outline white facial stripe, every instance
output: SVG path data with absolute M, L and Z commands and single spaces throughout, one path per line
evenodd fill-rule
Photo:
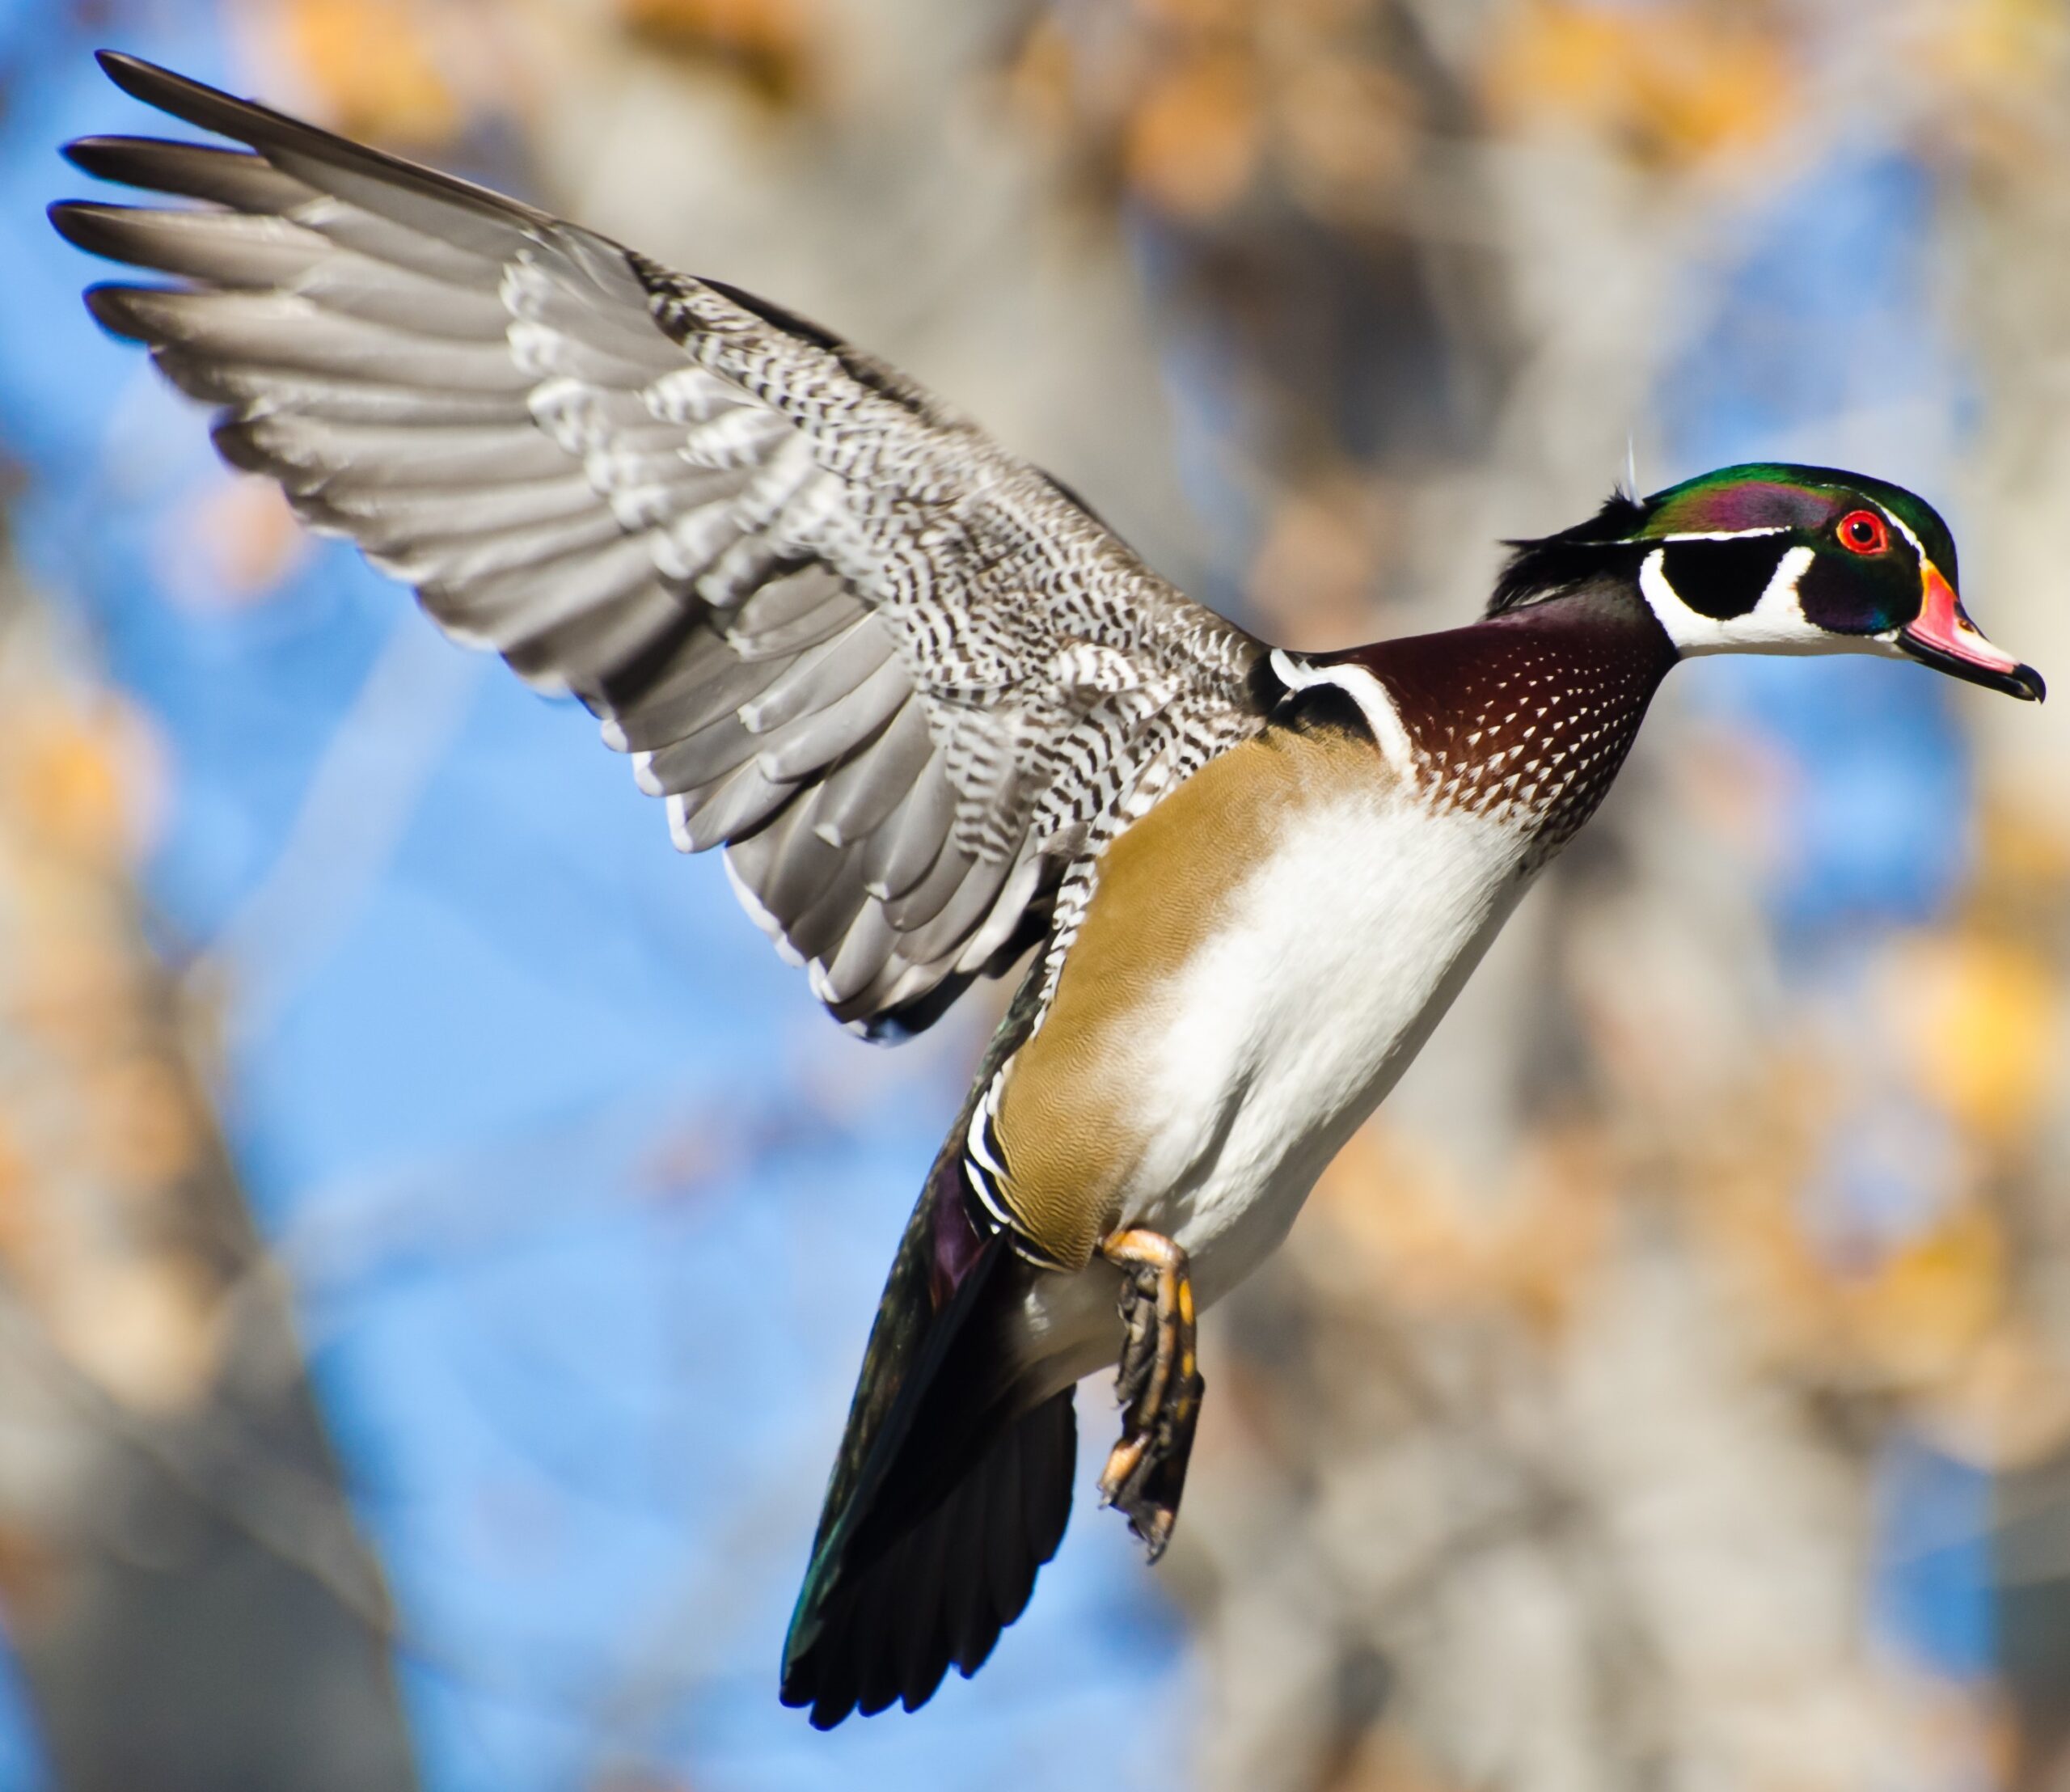
M 1894 628 L 1867 636 L 1848 637 L 1864 649 L 1873 649 L 1894 657 L 1908 657 L 1902 645 L 1902 628 Z M 1933 564 L 1920 537 L 1900 517 L 1886 507 L 1870 501 L 1873 506 L 1913 547 L 1920 568 Z
M 1902 518 L 1883 505 L 1877 505 L 1874 506 L 1912 547 L 1922 570 L 1933 563 L 1924 546 L 1922 540 Z M 1892 628 L 1867 637 L 1852 637 L 1865 645 L 1873 643 L 1877 649 L 1892 657 L 1907 657 L 1902 644 L 1902 628 Z M 1978 632 L 1965 622 L 1971 633 Z
M 1684 656 L 1734 650 L 1796 653 L 1843 651 L 1859 645 L 1859 637 L 1834 636 L 1805 621 L 1798 602 L 1797 585 L 1815 558 L 1813 549 L 1800 544 L 1784 552 L 1760 599 L 1749 611 L 1730 618 L 1717 619 L 1702 615 L 1683 603 L 1665 576 L 1665 548 L 1649 553 L 1641 568 L 1640 590 L 1679 651 Z
M 1790 525 L 1760 526 L 1737 530 L 1698 531 L 1671 533 L 1651 539 L 1664 543 L 1734 540 L 1790 533 Z
M 1878 505 L 1877 509 L 1906 539 L 1913 547 L 1922 566 L 1931 563 L 1920 539 L 1902 518 L 1882 506 Z

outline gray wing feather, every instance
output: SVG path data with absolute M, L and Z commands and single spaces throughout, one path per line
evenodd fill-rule
M 872 892 L 888 903 L 908 892 L 926 877 L 948 843 L 955 815 L 956 797 L 946 770 L 947 754 L 937 745 L 928 763 L 897 811 L 863 843 L 866 882 Z
M 75 243 L 177 282 L 95 288 L 88 303 L 110 330 L 145 342 L 175 385 L 222 408 L 215 437 L 226 459 L 276 480 L 312 526 L 352 539 L 456 638 L 500 651 L 531 683 L 580 696 L 691 851 L 721 845 L 744 904 L 844 1021 L 893 1030 L 1046 926 L 1060 886 L 1122 822 L 1147 771 L 1172 782 L 1261 725 L 1249 691 L 1259 645 L 1160 581 L 1077 502 L 897 372 L 748 294 L 676 274 L 547 214 L 123 57 L 102 58 L 117 85 L 175 116 L 247 146 L 238 150 L 125 137 L 85 139 L 67 152 L 90 173 L 192 205 L 61 205 L 53 221 Z
M 817 991 L 822 1000 L 835 1008 L 851 1003 L 875 986 L 887 966 L 898 940 L 884 915 L 881 903 L 867 896 L 855 919 L 822 972 Z
M 924 877 L 904 894 L 885 902 L 887 916 L 902 935 L 917 935 L 938 919 L 974 877 L 995 873 L 1001 883 L 1008 868 L 1003 861 L 965 858 L 961 854 L 944 851 Z
M 143 190 L 194 199 L 259 213 L 282 215 L 319 198 L 315 191 L 251 154 L 192 142 L 107 135 L 79 139 L 67 146 L 65 154 L 74 164 L 89 175 Z
M 727 843 L 739 843 L 796 795 L 796 786 L 770 780 L 751 759 L 709 788 L 671 797 L 670 817 L 672 835 L 688 850 L 701 851 Z
M 736 714 L 727 712 L 695 733 L 651 752 L 636 756 L 635 771 L 642 788 L 653 796 L 694 792 L 710 788 L 756 756 L 759 743 Z
M 883 664 L 846 693 L 788 725 L 763 748 L 758 758 L 766 772 L 775 778 L 798 781 L 820 773 L 874 737 L 906 702 L 911 689 L 903 666 L 889 655 Z
M 605 721 L 606 742 L 622 752 L 649 751 L 673 744 L 723 718 L 737 723 L 737 708 L 784 674 L 788 661 L 740 661 L 720 651 L 709 649 L 690 657 L 627 714 Z
M 955 891 L 933 918 L 916 925 L 910 921 L 902 928 L 904 953 L 917 962 L 931 962 L 944 954 L 953 954 L 990 913 L 1016 867 L 1006 861 L 979 860 L 973 864 Z
M 853 754 L 822 782 L 815 803 L 813 826 L 829 843 L 847 847 L 868 839 L 890 814 L 924 767 L 932 747 L 923 703 L 910 695 L 866 754 Z
M 425 386 L 395 386 L 358 379 L 340 379 L 278 367 L 243 368 L 189 355 L 167 344 L 154 351 L 158 366 L 181 389 L 200 399 L 233 408 L 248 418 L 281 414 L 353 423 L 441 425 L 495 424 L 513 427 L 525 424 L 529 416 L 526 395 L 468 393 Z

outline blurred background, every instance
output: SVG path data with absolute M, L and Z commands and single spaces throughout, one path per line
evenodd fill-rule
M 1641 490 L 1757 455 L 1857 466 L 1928 493 L 1954 526 L 1970 606 L 2000 645 L 2070 682 L 2070 8 L 2055 0 L 16 0 L 0 4 L 0 1787 L 523 1792 L 1112 1786 L 1396 1792 L 2070 1787 L 2070 705 L 2034 711 L 1887 662 L 1707 661 L 1675 675 L 1611 803 L 1534 894 L 1407 1082 L 1329 1173 L 1279 1258 L 1211 1318 L 1203 1430 L 1176 1546 L 1155 1574 L 1088 1494 L 1114 1420 L 1105 1388 L 1081 1392 L 1087 1485 L 1063 1551 L 985 1672 L 927 1709 L 814 1735 L 774 1699 L 779 1643 L 883 1268 L 992 1016 L 983 1002 L 895 1054 L 840 1035 L 572 710 L 441 642 L 405 598 L 211 458 L 201 417 L 88 323 L 76 292 L 102 271 L 48 231 L 43 204 L 90 187 L 54 151 L 82 132 L 163 128 L 101 81 L 87 53 L 112 44 L 532 197 L 678 265 L 762 290 L 905 366 L 1085 492 L 1160 569 L 1261 632 L 1307 647 L 1454 624 L 1476 613 L 1508 537 L 1578 521 L 1633 459 Z

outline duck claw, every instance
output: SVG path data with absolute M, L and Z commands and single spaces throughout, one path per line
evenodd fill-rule
M 1138 1229 L 1117 1233 L 1102 1243 L 1102 1254 L 1123 1272 L 1120 1310 L 1126 1332 L 1115 1384 L 1122 1410 L 1122 1436 L 1109 1454 L 1099 1484 L 1101 1503 L 1122 1511 L 1154 1564 L 1165 1551 L 1176 1520 L 1204 1385 L 1198 1368 L 1196 1319 L 1187 1253 L 1163 1234 Z

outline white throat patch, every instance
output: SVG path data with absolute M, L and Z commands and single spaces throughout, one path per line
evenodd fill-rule
M 1806 653 L 1840 651 L 1860 645 L 1857 639 L 1833 636 L 1810 624 L 1804 618 L 1798 598 L 1798 585 L 1815 558 L 1813 548 L 1798 544 L 1783 553 L 1759 600 L 1748 611 L 1722 619 L 1704 615 L 1685 604 L 1667 578 L 1665 547 L 1654 549 L 1641 564 L 1641 592 L 1679 653 L 1684 656 L 1730 651 Z M 1674 539 L 1731 539 L 1734 535 L 1669 538 Z

